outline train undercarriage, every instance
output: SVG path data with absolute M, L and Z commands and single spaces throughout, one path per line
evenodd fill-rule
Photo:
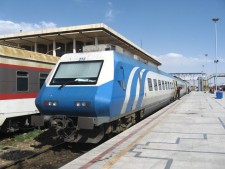
M 116 134 L 117 134 L 124 131 L 144 118 L 150 115 L 161 108 L 167 105 L 171 102 L 172 97 L 156 103 L 155 103 L 137 111 L 126 115 L 127 116 L 120 117 L 109 122 L 101 123 L 100 125 L 96 125 L 92 122 L 94 118 L 86 117 L 70 117 L 61 115 L 53 116 L 51 117 L 50 121 L 51 127 L 56 133 L 55 139 L 62 139 L 66 142 L 83 143 L 94 143 L 94 144 L 99 142 L 104 138 L 110 138 Z
M 5 133 L 10 133 L 15 132 L 20 130 L 23 131 L 29 130 L 31 129 L 43 127 L 48 122 L 50 117 L 49 116 L 33 115 L 28 115 L 26 116 L 22 116 L 7 118 L 4 122 L 0 128 L 0 132 Z
M 15 117 L 6 119 L 2 126 L 1 127 L 1 132 L 6 133 L 14 132 L 22 129 L 26 129 L 30 128 L 31 121 L 31 117 L 29 116 L 23 116 L 19 117 Z
M 51 126 L 54 131 L 55 129 L 56 135 L 55 139 L 65 139 L 63 140 L 67 142 L 86 143 L 96 143 L 100 142 L 103 138 L 109 138 L 116 134 L 117 134 L 125 130 L 138 122 L 142 119 L 144 115 L 144 110 L 139 110 L 141 111 L 136 112 L 120 118 L 112 121 L 108 123 L 104 123 L 98 126 L 93 126 L 93 128 L 82 128 L 80 127 L 78 118 L 76 117 L 57 116 L 53 116 L 51 120 Z

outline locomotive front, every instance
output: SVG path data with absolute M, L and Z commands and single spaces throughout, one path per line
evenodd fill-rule
M 67 54 L 61 57 L 59 62 L 46 81 L 41 90 L 35 102 L 37 107 L 42 114 L 51 116 L 51 126 L 55 128 L 58 136 L 63 137 L 66 141 L 75 142 L 86 142 L 97 143 L 103 136 L 101 126 L 101 124 L 108 121 L 109 117 L 109 111 L 112 93 L 113 67 L 113 52 L 109 51 L 104 51 L 100 52 L 95 52 L 71 54 Z

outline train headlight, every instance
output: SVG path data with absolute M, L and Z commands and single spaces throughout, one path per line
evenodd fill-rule
M 82 106 L 81 105 L 81 103 L 79 102 L 75 102 L 75 106 L 78 107 Z
M 85 107 L 86 106 L 86 102 L 82 102 L 81 105 L 81 106 Z
M 75 107 L 88 107 L 92 104 L 90 102 L 84 101 L 77 101 L 74 103 Z
M 52 106 L 57 106 L 58 104 L 55 100 L 53 103 L 52 101 Z
M 44 104 L 45 106 L 54 107 L 58 105 L 58 102 L 56 101 L 44 101 Z
M 51 105 L 52 104 L 48 101 L 44 101 L 44 105 L 47 106 Z

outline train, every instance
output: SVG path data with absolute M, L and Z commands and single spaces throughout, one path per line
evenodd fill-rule
M 35 124 L 36 122 L 34 118 L 40 114 L 38 110 L 35 105 L 35 99 L 40 89 L 48 75 L 51 70 L 57 62 L 58 58 L 43 54 L 29 51 L 13 47 L 5 46 L 0 44 L 0 132 L 5 133 L 13 132 L 17 131 L 21 129 L 30 128 L 32 123 Z
M 76 53 L 66 54 L 62 56 L 44 83 L 35 101 L 37 107 L 41 114 L 51 116 L 51 127 L 55 130 L 57 137 L 63 139 L 67 142 L 80 143 L 99 143 L 103 138 L 108 137 L 121 132 L 133 125 L 154 112 L 156 110 L 168 104 L 176 98 L 178 87 L 180 90 L 180 96 L 186 95 L 188 88 L 188 83 L 182 80 L 160 70 L 156 67 L 139 60 L 124 53 L 113 50 L 109 50 L 105 48 L 107 50 L 92 51 L 88 51 L 80 53 Z

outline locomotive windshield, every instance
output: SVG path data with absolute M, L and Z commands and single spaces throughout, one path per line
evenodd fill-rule
M 98 79 L 99 74 L 102 66 L 103 61 L 84 61 L 82 62 L 61 62 L 58 67 L 50 83 L 50 85 L 62 85 L 61 87 L 65 86 L 66 85 L 83 85 L 96 84 Z

